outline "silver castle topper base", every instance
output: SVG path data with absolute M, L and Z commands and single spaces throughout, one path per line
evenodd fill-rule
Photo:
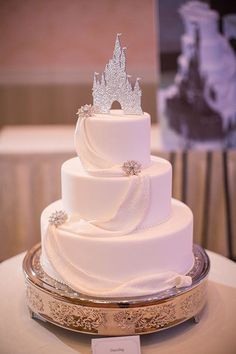
M 97 72 L 94 76 L 93 89 L 93 104 L 96 108 L 99 113 L 109 113 L 111 106 L 114 101 L 118 101 L 120 104 L 124 114 L 142 114 L 141 103 L 141 90 L 139 84 L 139 78 L 137 78 L 133 89 L 129 80 L 129 76 L 126 72 L 126 66 L 125 47 L 122 49 L 119 38 L 120 34 L 117 34 L 113 56 L 113 57 L 106 66 L 104 71 L 99 80 Z

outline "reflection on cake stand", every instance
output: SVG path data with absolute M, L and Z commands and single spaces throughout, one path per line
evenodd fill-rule
M 74 291 L 64 284 L 58 282 L 47 275 L 43 270 L 40 264 L 41 245 L 37 244 L 26 255 L 23 262 L 23 267 L 25 278 L 27 297 L 27 302 L 32 318 L 36 318 L 41 320 L 50 322 L 66 329 L 78 332 L 108 336 L 141 334 L 145 334 L 159 331 L 174 326 L 192 318 L 198 323 L 200 314 L 206 304 L 207 296 L 207 276 L 209 272 L 210 265 L 208 256 L 200 246 L 194 245 L 193 249 L 195 262 L 193 267 L 188 274 L 192 277 L 192 285 L 188 287 L 179 289 L 174 288 L 147 296 L 127 298 L 97 298 L 84 295 Z

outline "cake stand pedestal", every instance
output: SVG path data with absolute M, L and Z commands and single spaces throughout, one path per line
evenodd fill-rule
M 174 288 L 160 292 L 147 296 L 124 298 L 99 298 L 87 296 L 74 291 L 66 285 L 59 282 L 48 276 L 43 270 L 40 264 L 41 245 L 37 244 L 26 255 L 23 262 L 23 267 L 25 278 L 27 303 L 32 317 L 45 321 L 72 331 L 108 336 L 143 334 L 155 332 L 174 326 L 192 318 L 198 323 L 200 314 L 206 304 L 207 296 L 207 276 L 209 272 L 210 265 L 208 256 L 200 246 L 194 245 L 193 249 L 194 255 L 194 266 L 188 274 L 192 277 L 192 285 L 181 289 Z

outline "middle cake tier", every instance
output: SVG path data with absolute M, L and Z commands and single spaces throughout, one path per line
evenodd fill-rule
M 62 202 L 64 210 L 72 217 L 79 218 L 89 221 L 101 221 L 109 219 L 110 216 L 115 214 L 128 193 L 131 185 L 140 176 L 125 176 L 120 166 L 118 169 L 120 175 L 109 176 L 105 175 L 93 176 L 89 175 L 84 169 L 78 156 L 65 162 L 62 166 L 61 174 L 62 178 Z M 170 162 L 161 158 L 152 156 L 150 166 L 141 171 L 142 178 L 148 178 L 149 182 L 149 199 L 146 214 L 140 227 L 144 228 L 154 226 L 169 219 L 171 212 L 172 169 Z

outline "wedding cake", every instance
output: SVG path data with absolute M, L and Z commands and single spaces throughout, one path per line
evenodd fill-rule
M 174 287 L 191 286 L 192 278 L 187 275 L 195 262 L 192 249 L 193 219 L 192 212 L 184 203 L 171 198 L 172 180 L 172 171 L 171 164 L 162 158 L 150 156 L 150 117 L 148 113 L 143 113 L 141 107 L 141 91 L 138 78 L 133 88 L 126 72 L 125 48 L 121 48 L 120 35 L 117 35 L 113 56 L 101 77 L 95 72 L 93 87 L 93 105 L 85 105 L 78 110 L 78 119 L 75 131 L 75 148 L 78 156 L 66 161 L 61 169 L 62 199 L 51 204 L 43 212 L 41 218 L 41 232 L 42 244 L 41 265 L 47 274 L 58 281 L 66 284 L 79 293 L 100 297 L 123 297 L 148 295 Z M 113 101 L 119 101 L 121 110 L 111 110 Z

